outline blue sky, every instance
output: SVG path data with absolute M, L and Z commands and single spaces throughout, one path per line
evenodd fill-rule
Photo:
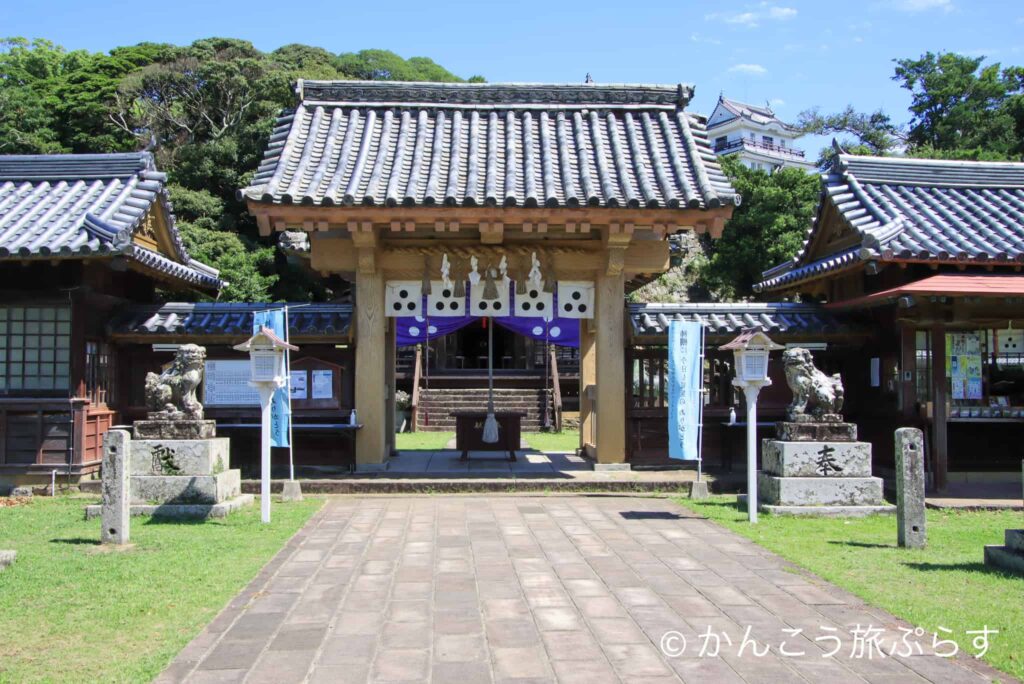
M 829 112 L 851 103 L 861 110 L 885 109 L 897 121 L 907 120 L 908 94 L 890 80 L 895 57 L 916 57 L 926 51 L 956 51 L 1010 64 L 1024 64 L 1024 2 L 1007 0 L 861 0 L 856 2 L 740 1 L 693 2 L 636 0 L 614 3 L 599 0 L 423 1 L 280 0 L 147 2 L 59 0 L 40 3 L 4 1 L 0 34 L 48 38 L 65 46 L 99 51 L 144 40 L 183 44 L 212 35 L 245 38 L 266 51 L 296 41 L 338 52 L 372 48 L 388 48 L 404 56 L 427 55 L 461 76 L 481 74 L 491 81 L 581 82 L 588 71 L 598 82 L 694 83 L 698 91 L 692 109 L 709 114 L 719 93 L 755 103 L 771 102 L 781 118 L 794 118 L 800 111 L 816 105 Z M 806 141 L 805 147 L 815 153 L 818 141 Z

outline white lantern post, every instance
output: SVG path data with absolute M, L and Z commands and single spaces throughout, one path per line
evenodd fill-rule
M 762 331 L 754 329 L 741 330 L 740 335 L 719 349 L 733 351 L 735 372 L 733 384 L 743 390 L 747 409 L 747 497 L 748 519 L 752 524 L 757 522 L 758 501 L 757 490 L 757 447 L 756 443 L 757 423 L 757 399 L 761 389 L 772 384 L 768 376 L 768 364 L 770 351 L 784 349 L 783 345 L 776 344 Z
M 250 339 L 234 348 L 239 351 L 248 352 L 250 356 L 250 384 L 259 391 L 261 406 L 261 516 L 263 524 L 271 521 L 270 503 L 271 461 L 271 411 L 272 401 L 275 391 L 287 383 L 287 371 L 285 359 L 285 352 L 299 349 L 278 337 L 270 328 L 262 327 Z

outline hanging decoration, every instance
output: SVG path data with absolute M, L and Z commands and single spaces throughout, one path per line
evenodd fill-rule
M 402 280 L 387 281 L 385 291 L 385 308 L 387 317 L 410 316 L 419 316 L 423 314 L 422 305 L 423 285 L 420 281 Z
M 594 315 L 594 283 L 586 281 L 559 281 L 557 287 L 559 316 L 572 319 L 592 319 Z

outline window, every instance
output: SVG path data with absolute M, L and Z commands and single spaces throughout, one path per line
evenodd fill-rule
M 0 306 L 0 393 L 17 393 L 29 391 L 67 391 L 70 384 L 70 357 L 71 313 L 70 308 L 65 306 Z
M 727 136 L 720 136 L 715 139 L 715 150 L 723 148 L 727 145 Z
M 762 142 L 766 145 L 773 145 L 774 141 L 773 137 L 769 136 L 762 136 Z
M 86 341 L 86 395 L 94 405 L 109 404 L 113 402 L 114 374 L 113 357 L 109 343 L 100 341 Z
M 780 139 L 778 143 L 779 147 L 781 148 L 785 148 L 786 146 L 786 140 L 784 139 Z

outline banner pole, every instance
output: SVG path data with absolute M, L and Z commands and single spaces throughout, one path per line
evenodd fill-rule
M 289 479 L 294 481 L 294 450 L 293 427 L 293 409 L 292 404 L 290 354 L 290 350 L 286 348 L 285 352 L 286 378 L 286 387 L 288 402 L 288 434 L 289 444 L 288 448 L 289 456 Z M 284 325 L 285 341 L 290 343 L 290 335 L 289 312 L 287 304 L 284 308 Z
M 702 462 L 703 456 L 702 451 L 704 404 L 704 373 L 705 351 L 705 327 L 701 321 L 701 330 L 699 362 L 700 384 L 698 391 L 698 449 L 697 482 L 701 482 L 702 472 Z

